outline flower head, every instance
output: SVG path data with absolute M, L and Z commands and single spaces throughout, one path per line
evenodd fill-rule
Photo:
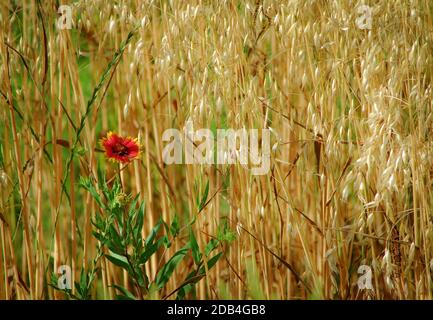
M 137 158 L 140 152 L 140 147 L 138 143 L 137 139 L 129 137 L 124 138 L 112 132 L 108 132 L 108 133 L 103 139 L 102 137 L 101 143 L 105 150 L 105 156 L 111 160 L 116 161 L 123 163 L 127 163 Z

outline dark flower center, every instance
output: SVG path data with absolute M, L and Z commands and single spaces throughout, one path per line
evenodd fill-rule
M 113 153 L 114 153 L 120 156 L 127 156 L 128 154 L 128 148 L 122 144 L 120 143 L 118 143 L 113 146 Z

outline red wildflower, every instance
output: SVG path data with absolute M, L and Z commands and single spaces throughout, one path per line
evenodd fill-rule
M 124 138 L 112 132 L 108 132 L 106 137 L 102 138 L 101 143 L 105 150 L 105 156 L 111 160 L 116 161 L 123 163 L 127 163 L 137 158 L 140 152 L 140 147 L 138 143 L 137 139 L 129 137 Z

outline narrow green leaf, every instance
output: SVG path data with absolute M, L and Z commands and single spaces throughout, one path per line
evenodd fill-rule
M 105 255 L 109 261 L 118 266 L 128 271 L 130 270 L 129 265 L 127 260 L 126 257 L 122 256 L 110 251 L 110 253 Z
M 180 230 L 179 220 L 177 214 L 174 217 L 170 227 L 170 232 L 173 237 L 176 237 Z
M 217 262 L 222 255 L 222 252 L 219 253 L 210 259 L 208 260 L 207 265 L 207 269 L 210 270 Z M 199 273 L 200 275 L 202 274 L 204 275 L 206 270 L 204 266 L 203 265 L 200 269 Z
M 143 201 L 140 205 L 139 209 L 138 209 L 136 221 L 134 228 L 134 235 L 137 240 L 141 232 L 143 227 L 145 210 L 144 202 Z
M 129 291 L 125 288 L 121 286 L 113 284 L 113 287 L 120 291 L 123 294 L 121 295 L 117 295 L 116 298 L 118 298 L 121 300 L 136 300 L 135 296 Z
M 152 230 L 150 234 L 147 238 L 145 242 L 146 247 L 147 246 L 153 242 L 160 228 L 162 223 L 162 219 L 160 217 L 160 219 L 153 229 Z
M 205 255 L 208 256 L 213 250 L 217 248 L 220 242 L 216 239 L 211 239 L 208 243 L 205 248 Z
M 188 244 L 174 254 L 170 259 L 162 268 L 158 273 L 155 281 L 158 289 L 161 289 L 168 281 L 173 272 L 177 266 L 182 260 L 188 252 L 190 248 L 189 249 L 189 244 Z
M 192 254 L 194 261 L 196 264 L 197 266 L 200 262 L 201 258 L 200 248 L 199 247 L 192 228 L 190 225 L 189 232 L 189 237 Z
M 106 208 L 102 201 L 100 194 L 97 191 L 92 180 L 90 178 L 86 178 L 80 177 L 80 180 L 79 185 L 83 188 L 87 190 L 92 196 L 97 203 L 99 207 L 100 207 L 104 210 L 106 210 Z
M 199 211 L 201 211 L 204 207 L 206 203 L 208 197 L 209 189 L 209 181 L 207 181 L 206 187 L 199 205 Z
M 163 238 L 160 238 L 154 243 L 146 247 L 146 248 L 145 252 L 141 255 L 139 260 L 139 264 L 143 264 L 147 262 L 150 257 L 157 251 L 162 244 L 163 242 Z

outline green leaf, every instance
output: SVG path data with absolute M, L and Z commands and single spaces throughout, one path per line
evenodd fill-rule
M 136 272 L 137 283 L 138 283 L 140 287 L 145 288 L 147 289 L 149 282 L 149 280 L 146 273 L 144 272 L 139 268 Z
M 179 290 L 176 298 L 177 300 L 184 299 L 186 295 L 187 294 L 191 291 L 193 290 L 194 297 L 195 299 L 195 284 L 202 279 L 202 276 L 198 275 L 197 274 L 197 270 L 193 270 L 195 271 L 190 272 L 186 278 L 185 279 L 182 286 Z
M 167 235 L 166 235 L 162 237 L 164 246 L 166 247 L 164 248 L 170 248 L 172 244 L 170 240 Z
M 98 182 L 100 190 L 105 191 L 107 190 L 107 186 L 104 172 L 101 166 L 98 165 L 97 168 L 97 172 Z
M 219 253 L 210 259 L 208 260 L 207 265 L 207 269 L 210 270 L 217 262 L 222 255 L 222 252 Z M 206 270 L 204 266 L 203 265 L 200 269 L 199 273 L 200 275 L 202 274 L 204 275 Z
M 101 230 L 101 231 L 105 229 L 105 223 L 104 221 L 99 214 L 96 214 L 94 218 L 95 219 L 91 219 L 91 223 L 99 230 Z
M 163 238 L 160 238 L 154 243 L 146 247 L 146 248 L 145 252 L 141 255 L 139 260 L 139 264 L 143 264 L 147 262 L 152 255 L 156 252 L 163 242 Z
M 179 290 L 176 299 L 179 300 L 184 298 L 191 290 L 195 289 L 195 284 L 199 282 L 205 275 L 206 270 L 204 266 L 201 266 L 199 270 L 189 273 L 183 283 L 186 283 Z M 215 265 L 222 255 L 222 251 L 210 259 L 208 260 L 207 265 L 208 270 L 213 269 L 211 268 Z
M 125 288 L 121 286 L 113 284 L 112 286 L 122 293 L 122 295 L 118 295 L 117 294 L 116 299 L 121 300 L 136 300 L 135 296 Z
M 202 254 L 200 253 L 200 249 L 196 240 L 192 227 L 190 227 L 189 230 L 189 237 L 192 254 L 194 261 L 196 264 L 197 265 L 200 263 Z
M 79 185 L 83 188 L 87 190 L 92 196 L 97 203 L 99 207 L 100 207 L 104 210 L 106 210 L 106 208 L 102 201 L 100 194 L 97 191 L 92 180 L 90 178 L 86 178 L 80 177 L 80 180 Z
M 136 195 L 132 200 L 129 206 L 129 210 L 128 215 L 129 218 L 134 218 L 136 214 L 136 205 L 139 199 L 139 195 Z
M 199 270 L 189 273 L 183 283 L 185 284 L 179 290 L 176 298 L 177 300 L 184 299 L 185 297 L 190 291 L 195 290 L 195 284 L 199 282 L 205 275 L 206 270 L 204 266 L 201 266 Z M 207 265 L 207 269 L 209 270 L 213 268 L 222 255 L 224 253 L 220 252 L 210 259 L 208 260 Z
M 162 219 L 160 217 L 160 219 L 153 229 L 152 230 L 150 234 L 147 238 L 145 242 L 146 247 L 147 246 L 153 242 L 160 228 L 162 223 Z
M 181 288 L 178 290 L 178 294 L 177 295 L 176 300 L 181 300 L 185 298 L 186 294 L 187 294 L 193 290 L 195 288 L 193 283 L 192 285 L 191 283 L 185 285 Z
M 137 243 L 141 238 L 141 234 L 143 225 L 145 209 L 144 202 L 141 203 L 138 209 L 136 209 L 137 203 L 139 199 L 139 194 L 133 198 L 129 207 L 128 216 L 126 224 L 126 229 L 128 234 L 132 233 L 134 244 L 137 245 Z
M 158 273 L 155 281 L 158 289 L 161 289 L 168 281 L 173 272 L 177 266 L 182 260 L 188 252 L 190 248 L 189 249 L 189 244 L 188 244 L 174 254 L 170 259 L 162 268 Z
M 176 237 L 180 230 L 179 220 L 177 215 L 175 215 L 171 224 L 170 228 L 170 232 L 173 237 Z
M 110 240 L 108 240 L 104 243 L 103 244 L 107 246 L 110 251 L 114 253 L 119 255 L 123 255 L 124 251 L 124 250 L 120 245 L 116 244 L 112 241 Z
M 116 229 L 115 229 L 113 225 L 110 225 L 109 229 L 108 227 L 108 238 L 110 239 L 108 243 L 109 247 L 109 249 L 113 248 L 112 252 L 116 248 L 121 248 L 122 246 L 122 240 L 124 240 L 118 233 Z
M 74 152 L 74 157 L 75 155 L 80 156 L 85 156 L 87 152 L 85 148 L 81 147 L 77 147 L 75 151 Z
M 93 236 L 99 241 L 103 244 L 105 244 L 106 239 L 105 239 L 103 235 L 95 231 L 92 231 Z
M 143 227 L 145 210 L 144 202 L 143 201 L 140 205 L 139 209 L 138 209 L 136 221 L 134 228 L 134 235 L 136 239 L 138 239 Z
M 74 285 L 76 290 L 76 291 L 79 297 L 83 296 L 82 290 L 80 284 L 77 282 L 76 281 Z
M 82 269 L 80 275 L 80 280 L 79 284 L 80 288 L 86 288 L 87 286 L 87 274 L 84 269 Z
M 110 253 L 105 255 L 109 261 L 118 266 L 128 271 L 130 270 L 128 261 L 127 261 L 126 257 L 123 256 L 110 251 Z
M 224 242 L 229 242 L 229 243 L 235 240 L 236 239 L 236 235 L 228 226 L 227 221 L 221 226 L 219 226 L 217 233 L 217 237 L 219 241 Z
M 213 250 L 217 248 L 220 242 L 216 239 L 211 239 L 208 243 L 205 248 L 205 255 L 208 256 Z
M 204 193 L 200 202 L 198 210 L 201 211 L 204 207 L 206 203 L 208 197 L 209 189 L 209 181 L 207 181 L 207 182 Z

